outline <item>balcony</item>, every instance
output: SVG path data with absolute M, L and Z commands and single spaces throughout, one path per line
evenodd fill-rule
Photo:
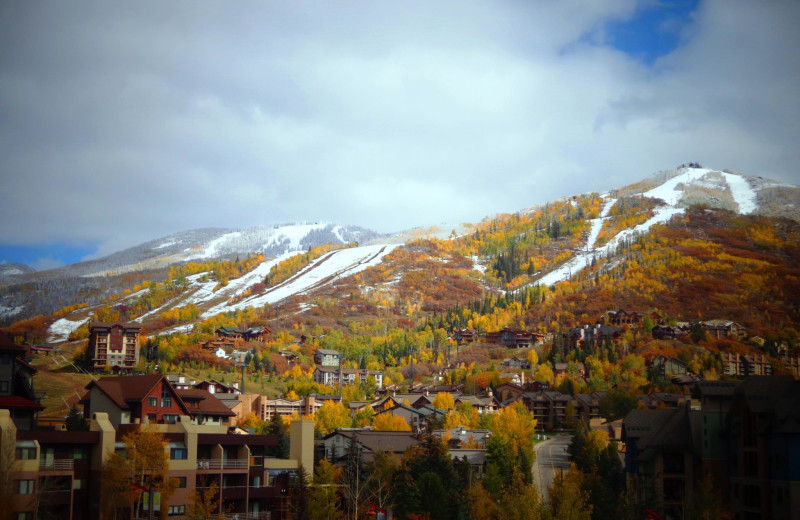
M 197 470 L 205 470 L 214 471 L 225 470 L 239 470 L 248 468 L 248 459 L 231 459 L 222 461 L 218 459 L 201 459 L 197 461 Z
M 74 470 L 74 459 L 56 459 L 54 460 L 40 460 L 39 469 L 41 471 L 65 471 L 70 472 Z

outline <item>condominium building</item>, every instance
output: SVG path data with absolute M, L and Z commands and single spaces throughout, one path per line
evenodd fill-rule
M 92 356 L 92 368 L 96 371 L 109 369 L 115 372 L 124 372 L 128 373 L 135 369 L 139 360 L 139 334 L 142 327 L 136 323 L 124 323 L 120 322 L 108 323 L 95 322 L 91 325 L 88 349 Z

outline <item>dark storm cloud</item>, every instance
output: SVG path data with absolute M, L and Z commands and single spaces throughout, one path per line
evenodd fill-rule
M 184 228 L 245 226 L 301 220 L 331 220 L 389 231 L 418 225 L 475 220 L 498 211 L 512 211 L 564 195 L 616 187 L 688 160 L 796 181 L 798 115 L 797 2 L 702 1 L 675 51 L 648 66 L 604 43 L 605 23 L 631 18 L 644 2 L 542 2 L 325 2 L 259 2 L 230 4 L 219 2 L 35 2 L 5 3 L 0 13 L 0 160 L 4 186 L 0 199 L 0 243 L 95 242 L 103 253 Z

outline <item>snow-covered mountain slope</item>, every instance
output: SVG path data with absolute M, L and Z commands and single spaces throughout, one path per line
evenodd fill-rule
M 755 177 L 747 177 L 740 174 L 697 167 L 682 167 L 670 172 L 663 172 L 635 186 L 646 186 L 650 189 L 623 188 L 617 192 L 628 196 L 639 195 L 663 201 L 651 218 L 633 228 L 623 230 L 601 247 L 596 247 L 596 241 L 603 223 L 617 199 L 609 194 L 604 195 L 604 204 L 600 217 L 591 221 L 591 230 L 584 249 L 556 269 L 542 276 L 535 283 L 549 285 L 569 279 L 572 275 L 590 264 L 593 258 L 615 250 L 620 242 L 640 233 L 646 233 L 653 225 L 667 223 L 673 216 L 683 213 L 686 207 L 698 203 L 732 210 L 742 214 L 769 214 L 759 202 L 769 198 L 769 189 L 795 190 L 800 193 L 800 188 L 781 184 Z
M 364 243 L 382 235 L 373 231 L 355 226 L 345 226 L 329 223 L 299 223 L 234 230 L 226 229 L 211 229 L 188 231 L 167 236 L 109 256 L 104 259 L 88 263 L 94 267 L 83 275 L 102 276 L 146 268 L 159 267 L 185 261 L 236 257 L 260 252 L 270 259 L 292 251 L 304 251 L 312 247 L 328 244 Z

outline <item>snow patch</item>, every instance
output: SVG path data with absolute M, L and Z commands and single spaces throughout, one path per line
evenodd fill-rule
M 24 310 L 24 306 L 10 307 L 0 306 L 0 316 L 12 316 L 18 314 Z
M 747 179 L 739 175 L 721 172 L 731 190 L 734 201 L 739 205 L 739 213 L 744 214 L 748 214 L 752 213 L 758 209 L 757 198 L 757 193 L 750 185 Z
M 177 244 L 177 242 L 173 241 L 169 241 L 171 242 L 167 242 L 154 247 L 151 249 L 160 249 L 172 246 Z
M 250 297 L 231 305 L 225 302 L 211 308 L 203 314 L 204 318 L 228 311 L 250 307 L 256 307 L 277 302 L 294 295 L 304 293 L 327 283 L 356 274 L 371 266 L 376 265 L 382 261 L 383 257 L 394 249 L 397 245 L 370 245 L 333 251 L 317 259 L 296 275 L 285 282 L 269 289 L 265 293 Z
M 708 169 L 688 168 L 685 172 L 667 181 L 661 185 L 644 193 L 643 196 L 664 200 L 666 204 L 673 206 L 677 206 L 683 197 L 684 193 L 682 185 L 690 184 L 700 180 L 707 174 L 713 171 Z
M 65 319 L 67 318 L 62 318 L 52 323 L 48 330 L 49 335 L 48 338 L 48 342 L 53 343 L 68 341 L 69 335 L 89 320 L 89 318 L 76 321 Z

